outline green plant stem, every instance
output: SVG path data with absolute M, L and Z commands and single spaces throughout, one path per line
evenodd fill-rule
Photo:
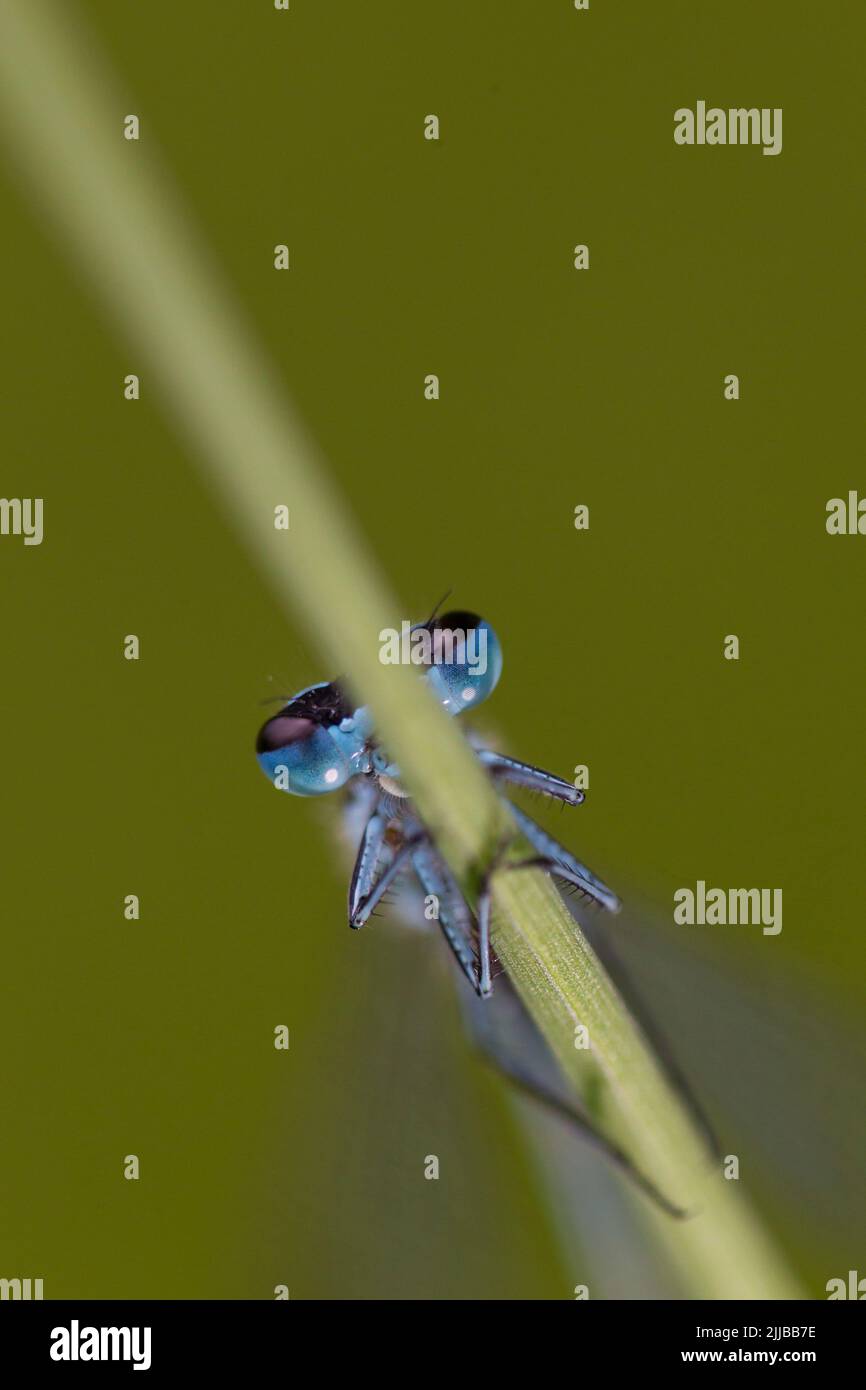
M 733 1181 L 724 1179 L 719 1163 L 711 1164 L 702 1138 L 588 944 L 549 881 L 535 875 L 507 873 L 499 878 L 495 940 L 497 952 L 566 1074 L 580 1094 L 589 1100 L 595 1117 L 606 1133 L 667 1198 L 690 1213 L 685 1220 L 670 1218 L 644 1197 L 635 1198 L 654 1239 L 663 1249 L 686 1293 L 697 1298 L 796 1298 L 804 1296 Z M 592 1045 L 589 1053 L 575 1046 L 575 1025 L 586 1027 Z
M 0 0 L 0 112 L 13 167 L 29 180 L 40 205 L 117 320 L 142 362 L 144 391 L 157 389 L 192 446 L 192 455 L 287 612 L 298 612 L 334 670 L 344 670 L 374 711 L 383 741 L 398 763 L 421 814 L 464 886 L 508 824 L 507 814 L 461 735 L 410 670 L 380 664 L 378 633 L 397 621 L 397 610 L 329 481 L 315 447 L 287 402 L 281 383 L 259 349 L 205 245 L 194 233 L 153 153 L 147 110 L 138 144 L 122 139 L 124 107 L 113 82 L 65 12 L 40 0 Z M 700 1138 L 615 991 L 547 879 L 534 871 L 502 874 L 497 879 L 494 945 L 565 1072 L 586 1097 L 607 1133 L 672 1202 L 700 1213 L 681 1223 L 647 1210 L 647 1218 L 695 1297 L 793 1297 L 799 1292 L 733 1185 L 710 1173 Z M 290 505 L 290 531 L 274 529 L 274 507 Z M 574 1048 L 576 1023 L 588 1028 L 590 1051 Z

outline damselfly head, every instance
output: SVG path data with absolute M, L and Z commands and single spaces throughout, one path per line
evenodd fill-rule
M 368 773 L 377 777 L 384 791 L 398 798 L 406 795 L 399 781 L 399 770 L 378 745 L 369 708 L 356 705 L 339 681 L 318 683 L 294 695 L 259 731 L 255 750 L 260 766 L 277 788 L 302 796 L 322 795 L 342 788 L 351 777 Z M 448 713 L 457 714 L 485 700 L 497 685 L 502 667 L 501 649 L 495 632 L 483 618 L 469 610 L 453 610 L 412 627 L 406 622 L 401 635 L 394 633 L 398 657 L 416 666 Z

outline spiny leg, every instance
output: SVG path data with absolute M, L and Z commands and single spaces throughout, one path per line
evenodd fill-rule
M 474 918 L 456 882 L 435 850 L 429 838 L 426 834 L 413 851 L 413 865 L 424 892 L 437 898 L 439 905 L 439 925 L 462 971 L 477 994 L 490 993 L 490 961 L 482 956 L 479 972 L 476 973 L 475 955 L 472 944 Z
M 621 904 L 615 894 L 583 864 L 533 820 L 513 804 L 508 803 L 517 825 L 537 853 L 517 861 L 503 861 L 502 854 L 508 846 L 504 844 L 484 873 L 478 897 L 477 912 L 479 935 L 479 950 L 482 962 L 489 961 L 490 923 L 492 899 L 492 878 L 497 869 L 513 871 L 528 868 L 541 868 L 576 886 L 586 895 L 612 912 L 618 912 Z M 490 982 L 488 973 L 485 992 L 490 993 Z
M 373 801 L 370 814 L 363 829 L 349 888 L 348 913 L 350 926 L 358 925 L 354 921 L 360 902 L 370 894 L 379 858 L 385 839 L 389 818 L 381 809 L 382 796 L 376 796 Z
M 406 866 L 419 842 L 419 836 L 405 840 L 394 853 L 392 859 L 366 895 L 360 899 L 350 920 L 350 927 L 359 929 L 367 922 L 388 888 L 397 876 Z
M 513 864 L 501 864 L 502 868 L 541 867 L 564 880 L 573 884 L 594 901 L 614 913 L 620 910 L 621 905 L 617 895 L 570 852 L 521 809 L 509 803 L 509 808 L 521 832 L 538 853 L 530 860 Z
M 496 778 L 527 787 L 573 806 L 581 804 L 585 800 L 584 793 L 565 780 L 545 770 L 484 748 L 476 748 L 477 756 Z

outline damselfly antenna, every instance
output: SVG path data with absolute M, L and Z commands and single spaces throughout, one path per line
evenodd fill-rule
M 426 621 L 422 626 L 428 626 L 432 623 L 445 601 L 449 598 L 453 591 L 453 588 L 449 588 L 436 603 L 430 615 Z

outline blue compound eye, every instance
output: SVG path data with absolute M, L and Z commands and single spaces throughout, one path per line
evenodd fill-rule
M 310 719 L 291 715 L 289 707 L 265 723 L 259 734 L 256 746 L 257 758 L 262 769 L 278 788 L 299 795 L 319 795 L 341 788 L 352 774 L 350 762 L 326 728 Z
M 503 667 L 500 644 L 492 627 L 476 614 L 467 611 L 455 610 L 434 619 L 425 626 L 430 635 L 430 659 L 426 678 L 440 701 L 450 713 L 455 714 L 479 704 L 491 694 L 499 679 Z

